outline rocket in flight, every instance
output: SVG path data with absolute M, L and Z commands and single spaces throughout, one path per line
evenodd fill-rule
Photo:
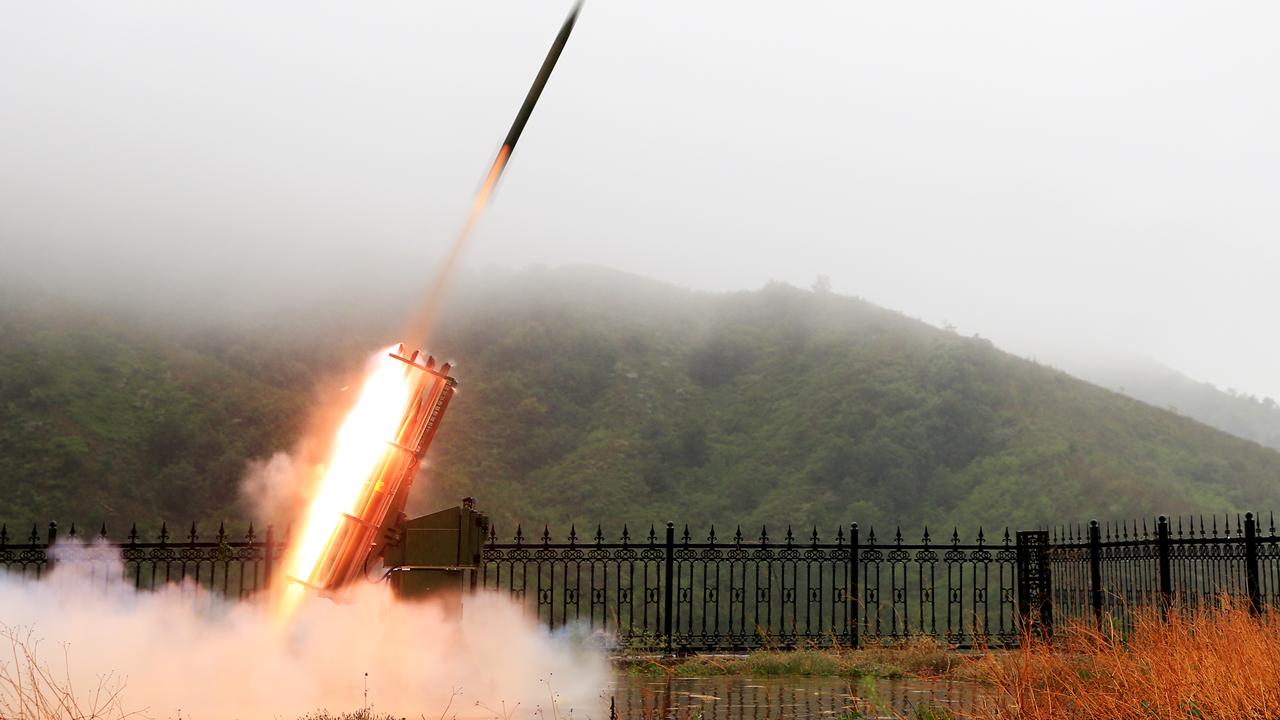
M 474 227 L 488 204 L 491 196 L 556 65 L 573 29 L 582 4 L 579 0 L 568 15 L 546 56 L 541 67 L 486 176 L 485 180 L 476 194 L 466 221 L 450 249 L 425 301 L 420 307 L 405 337 L 409 341 L 425 347 L 434 316 L 451 276 Z

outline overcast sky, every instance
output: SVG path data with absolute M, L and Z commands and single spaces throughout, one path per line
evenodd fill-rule
M 1056 351 L 1144 354 L 1220 386 L 1280 397 L 1280 243 L 1280 4 L 1216 2 L 676 2 L 591 0 L 465 259 L 471 268 L 592 263 L 709 291 L 754 288 L 774 279 L 805 286 L 824 273 L 836 289 L 1046 360 Z M 120 300 L 185 296 L 213 306 L 253 300 L 260 311 L 385 278 L 394 284 L 428 276 L 453 235 L 566 11 L 567 2 L 0 2 L 0 278 Z

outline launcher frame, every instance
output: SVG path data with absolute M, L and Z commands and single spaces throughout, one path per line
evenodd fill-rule
M 387 449 L 366 479 L 353 513 L 344 513 L 309 578 L 288 577 L 293 581 L 331 597 L 338 597 L 349 584 L 364 573 L 372 562 L 380 558 L 387 547 L 398 539 L 397 528 L 403 524 L 408 494 L 424 457 L 433 439 L 456 388 L 456 380 L 449 375 L 451 364 L 445 363 L 437 367 L 433 357 L 428 356 L 424 363 L 418 350 L 407 356 L 401 344 L 398 350 L 389 356 L 405 364 L 406 378 L 413 383 L 410 396 L 394 439 L 387 440 Z

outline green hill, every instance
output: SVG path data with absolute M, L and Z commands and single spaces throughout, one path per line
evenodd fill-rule
M 517 521 L 527 526 L 634 528 L 670 518 L 696 529 L 793 525 L 899 524 L 912 536 L 922 524 L 998 527 L 1176 512 L 1270 508 L 1279 494 L 1280 454 L 998 350 L 982 339 L 960 337 L 853 298 L 772 285 L 758 291 L 718 295 L 694 293 L 602 270 L 531 271 L 457 295 L 431 346 L 456 364 L 460 390 L 435 444 L 414 502 L 421 510 L 475 494 L 506 535 Z M 96 523 L 101 519 L 245 517 L 235 492 L 246 461 L 292 447 L 306 426 L 312 399 L 332 384 L 327 375 L 392 337 L 354 311 L 345 321 L 282 332 L 175 334 L 117 324 L 83 314 L 10 309 L 0 315 L 0 484 L 0 517 L 21 522 L 52 516 Z
M 290 393 L 287 373 L 260 377 L 178 343 L 92 313 L 9 304 L 0 315 L 0 521 L 28 532 L 31 523 L 54 518 L 94 525 L 108 520 L 118 532 L 122 523 L 243 517 L 235 492 L 247 460 L 287 444 L 300 430 L 308 393 Z
M 1233 389 L 1220 390 L 1211 383 L 1197 381 L 1173 369 L 1151 360 L 1135 357 L 1104 357 L 1077 358 L 1062 365 L 1064 369 L 1079 377 L 1150 404 L 1191 418 L 1234 435 L 1254 441 L 1274 449 L 1280 449 L 1280 407 L 1273 398 L 1242 394 Z

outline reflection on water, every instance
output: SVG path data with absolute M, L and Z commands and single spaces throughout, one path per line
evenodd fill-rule
M 955 710 L 972 707 L 985 693 L 985 688 L 971 683 L 898 679 L 860 679 L 791 677 L 765 679 L 730 677 L 660 679 L 620 676 L 609 691 L 616 700 L 617 718 L 652 720 L 802 720 L 846 716 L 874 718 L 914 717 L 915 709 L 924 705 L 940 706 Z

